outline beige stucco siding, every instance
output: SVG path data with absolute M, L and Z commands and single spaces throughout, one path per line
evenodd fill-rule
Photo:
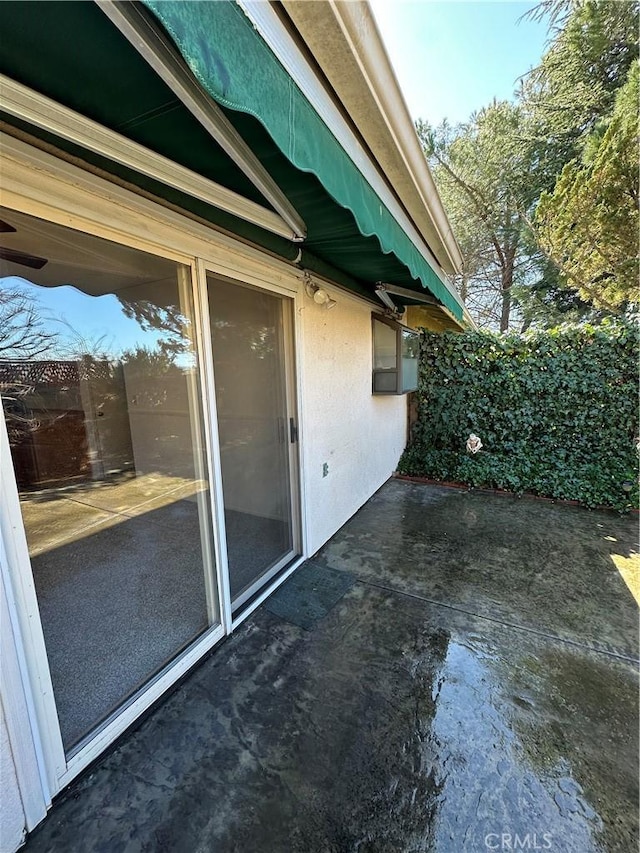
M 341 527 L 393 472 L 406 443 L 407 403 L 405 396 L 374 396 L 371 389 L 372 377 L 371 306 L 338 292 L 333 295 L 338 303 L 330 311 L 305 298 L 300 309 L 302 330 L 301 361 L 303 400 L 303 465 L 306 492 L 308 553 L 312 554 Z M 328 464 L 328 475 L 323 477 L 323 463 Z

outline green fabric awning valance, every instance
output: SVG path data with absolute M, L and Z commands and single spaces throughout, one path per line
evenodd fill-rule
M 210 96 L 223 107 L 250 115 L 260 122 L 283 155 L 300 171 L 314 175 L 333 200 L 351 213 L 361 234 L 377 238 L 383 253 L 392 254 L 407 268 L 412 278 L 426 288 L 458 318 L 462 319 L 462 306 L 449 291 L 385 205 L 250 22 L 240 7 L 232 0 L 216 0 L 212 2 L 186 2 L 182 0 L 143 0 L 144 5 L 154 14 L 172 38 L 189 68 Z

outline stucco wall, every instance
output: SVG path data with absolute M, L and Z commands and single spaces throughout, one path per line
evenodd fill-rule
M 25 825 L 24 815 L 17 782 L 16 773 L 3 709 L 0 703 L 0 853 L 12 853 L 16 850 L 23 840 Z
M 303 295 L 300 305 L 301 325 L 300 369 L 302 378 L 304 474 L 307 503 L 308 554 L 312 554 L 326 542 L 391 475 L 406 444 L 407 396 L 373 396 L 371 392 L 372 373 L 371 306 L 354 299 L 340 291 L 330 292 L 337 304 L 329 310 Z M 329 473 L 323 478 L 323 465 L 326 461 Z

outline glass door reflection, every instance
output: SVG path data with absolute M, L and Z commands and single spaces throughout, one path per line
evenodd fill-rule
M 198 354 L 194 343 L 190 269 L 185 266 L 8 210 L 0 210 L 5 250 L 0 270 L 0 388 L 63 742 L 67 754 L 73 752 L 198 637 L 219 622 L 218 600 L 214 583 L 210 496 L 204 447 Z
M 298 551 L 294 504 L 296 457 L 291 444 L 296 435 L 291 390 L 292 351 L 288 324 L 291 319 L 290 300 L 275 294 L 208 276 L 208 288 L 229 571 L 232 605 L 235 612 L 263 587 Z

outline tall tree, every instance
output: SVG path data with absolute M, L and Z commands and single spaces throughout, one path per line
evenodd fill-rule
M 528 15 L 548 22 L 551 41 L 539 65 L 525 77 L 518 95 L 523 117 L 522 132 L 537 154 L 540 191 L 547 191 L 537 223 L 544 232 L 534 236 L 548 257 L 539 267 L 540 275 L 533 279 L 529 288 L 516 288 L 518 309 L 526 322 L 549 327 L 557 322 L 587 320 L 596 322 L 619 309 L 618 299 L 612 301 L 596 288 L 595 299 L 589 295 L 589 275 L 582 278 L 583 287 L 578 295 L 578 281 L 565 262 L 578 246 L 578 233 L 563 216 L 570 215 L 567 192 L 571 185 L 575 207 L 579 196 L 578 187 L 585 174 L 577 178 L 578 162 L 590 163 L 607 127 L 615 99 L 638 55 L 638 1 L 608 2 L 604 0 L 543 0 Z M 593 239 L 584 244 L 585 251 L 610 253 L 606 228 L 600 228 L 599 238 L 605 242 L 595 248 Z M 633 217 L 623 225 L 628 258 L 632 260 L 636 253 L 629 226 L 633 227 Z M 611 178 L 610 169 L 600 172 L 600 179 L 607 181 Z M 548 198 L 558 181 L 558 188 L 554 203 Z M 613 235 L 619 257 L 622 247 L 617 235 Z M 563 170 L 568 162 L 573 162 L 571 169 Z M 606 192 L 609 196 L 614 189 L 611 185 Z M 628 210 L 628 204 L 622 203 L 622 209 Z M 563 244 L 563 220 L 566 227 Z
M 582 158 L 572 160 L 564 167 L 552 193 L 543 192 L 536 214 L 542 248 L 557 265 L 567 285 L 596 306 L 615 313 L 631 302 L 638 303 L 638 175 L 640 166 L 638 154 L 638 126 L 639 66 L 636 61 L 629 70 L 627 82 L 618 92 L 612 114 L 592 131 L 585 144 Z
M 446 122 L 435 129 L 422 120 L 417 123 L 417 130 L 460 245 L 464 261 L 462 272 L 457 281 L 462 297 L 480 326 L 508 330 L 510 326 L 513 288 L 530 278 L 538 253 L 526 236 L 529 229 L 527 214 L 540 193 L 537 181 L 535 151 L 522 137 L 520 129 L 522 118 L 519 107 L 507 102 L 495 102 L 472 116 L 468 123 L 452 128 Z
M 531 327 L 546 329 L 551 329 L 563 324 L 577 324 L 587 322 L 597 325 L 609 312 L 596 309 L 592 303 L 582 299 L 576 291 L 567 287 L 556 265 L 547 258 L 542 258 L 536 268 L 536 272 L 526 284 L 513 286 L 513 305 L 522 321 L 521 332 Z
M 539 66 L 523 78 L 515 104 L 494 102 L 462 125 L 433 128 L 423 121 L 416 125 L 464 257 L 463 270 L 457 282 L 464 301 L 479 324 L 505 330 L 513 323 L 512 308 L 524 327 L 530 324 L 549 326 L 564 320 L 588 319 L 595 322 L 633 297 L 632 283 L 637 271 L 637 193 L 633 195 L 637 180 L 637 154 L 634 162 L 631 135 L 634 108 L 628 96 L 625 116 L 611 117 L 616 97 L 638 55 L 638 0 L 544 0 L 529 14 L 549 21 L 550 42 Z M 599 199 L 597 217 L 589 209 L 589 193 Z M 534 213 L 542 197 L 537 220 Z
M 638 56 L 638 38 L 639 6 L 637 0 L 544 0 L 529 14 L 539 19 L 548 18 L 552 39 L 539 65 L 523 78 L 518 97 L 526 123 L 526 132 L 532 144 L 537 144 L 541 174 L 546 173 L 546 189 L 550 190 L 565 164 L 580 154 L 587 138 L 602 118 L 611 112 L 618 89 L 624 85 L 629 69 Z

